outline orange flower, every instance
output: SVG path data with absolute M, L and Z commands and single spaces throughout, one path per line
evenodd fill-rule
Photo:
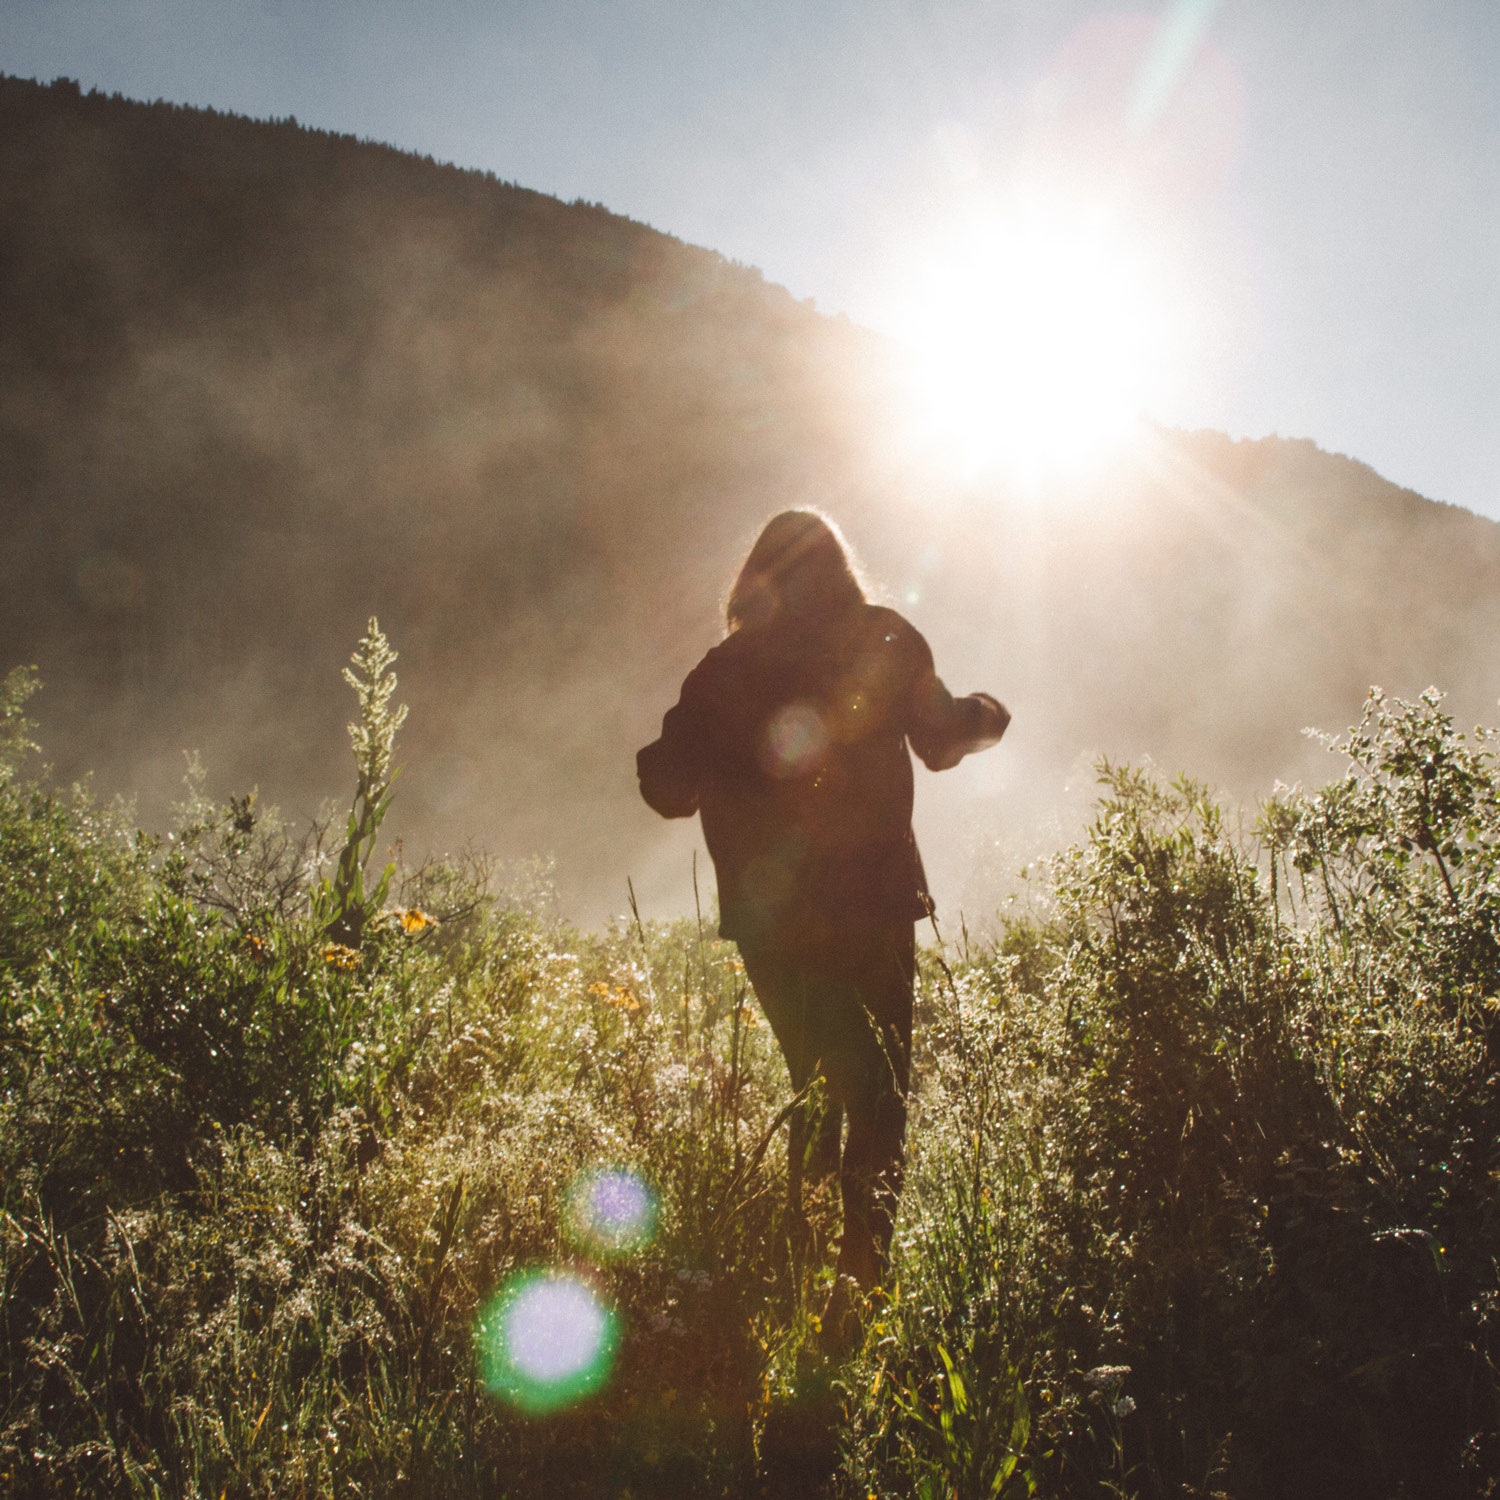
M 345 945 L 334 943 L 324 948 L 322 957 L 329 966 L 344 971 L 349 971 L 359 967 L 361 960 L 359 952 Z
M 415 934 L 437 925 L 436 918 L 416 908 L 406 908 L 396 909 L 393 913 L 406 933 Z
M 638 1000 L 628 989 L 611 985 L 605 982 L 596 982 L 588 986 L 588 993 L 602 1000 L 607 1004 L 632 1013 L 640 1008 Z

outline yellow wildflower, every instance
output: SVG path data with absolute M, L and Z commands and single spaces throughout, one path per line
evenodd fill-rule
M 595 982 L 588 987 L 588 993 L 601 999 L 609 1005 L 631 1012 L 639 1010 L 639 1000 L 626 988 L 613 986 L 603 982 Z
M 361 959 L 358 951 L 342 944 L 334 943 L 324 947 L 323 958 L 330 967 L 345 971 L 353 970 L 359 966 Z

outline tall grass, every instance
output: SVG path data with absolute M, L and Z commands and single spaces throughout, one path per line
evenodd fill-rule
M 1500 1006 L 1500 784 L 1488 734 L 1460 736 L 1435 700 L 1372 704 L 1342 748 L 1348 773 L 1318 793 L 1284 792 L 1243 835 L 1201 788 L 1104 765 L 1097 816 L 1084 841 L 1056 856 L 1033 906 L 985 944 L 927 949 L 922 956 L 910 1164 L 890 1284 L 868 1309 L 864 1347 L 837 1365 L 818 1354 L 817 1323 L 838 1216 L 827 1196 L 812 1200 L 810 1236 L 784 1211 L 786 1074 L 733 951 L 698 921 L 628 921 L 585 935 L 555 920 L 544 888 L 498 896 L 505 874 L 474 864 L 364 875 L 389 789 L 390 753 L 361 786 L 342 847 L 238 799 L 220 808 L 190 794 L 179 830 L 161 841 L 25 772 L 27 679 L 11 675 L 0 737 L 0 1483 L 10 1495 L 592 1495 L 1167 1496 L 1483 1496 L 1498 1477 L 1495 1009 Z M 571 1269 L 616 1309 L 625 1335 L 604 1389 L 574 1407 L 533 1417 L 486 1393 L 473 1344 L 476 1315 L 510 1274 L 528 1268 Z M 632 1254 L 606 1258 L 566 1230 L 569 1184 L 596 1166 L 632 1168 L 659 1196 L 655 1238 Z M 360 727 L 369 745 L 391 696 L 364 693 Z

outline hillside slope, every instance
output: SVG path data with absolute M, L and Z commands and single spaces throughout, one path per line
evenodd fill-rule
M 588 920 L 620 905 L 627 872 L 657 910 L 685 899 L 692 832 L 659 826 L 634 797 L 632 757 L 717 629 L 717 602 L 738 555 L 764 516 L 788 504 L 820 503 L 838 517 L 891 597 L 926 631 L 953 686 L 997 691 L 1017 713 L 1006 747 L 922 788 L 918 819 L 943 902 L 983 907 L 989 868 L 1010 858 L 1014 831 L 1056 799 L 1081 754 L 1149 755 L 1251 794 L 1308 766 L 1303 725 L 1343 726 L 1372 682 L 1407 695 L 1437 681 L 1466 717 L 1488 715 L 1500 691 L 1500 526 L 1392 487 L 1363 466 L 1302 443 L 1156 431 L 1107 475 L 1030 496 L 960 481 L 907 436 L 893 350 L 843 319 L 826 319 L 750 271 L 630 221 L 346 137 L 0 79 L 0 635 L 0 664 L 35 661 L 49 687 L 37 708 L 59 774 L 97 772 L 101 789 L 138 792 L 146 821 L 163 820 L 188 747 L 199 748 L 221 793 L 249 786 L 298 813 L 345 789 L 341 661 L 373 612 L 402 652 L 402 695 L 412 704 L 396 823 L 413 850 L 476 840 L 504 854 L 556 853 L 565 907 Z

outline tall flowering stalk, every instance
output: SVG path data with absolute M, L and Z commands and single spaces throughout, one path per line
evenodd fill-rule
M 373 616 L 343 675 L 359 699 L 359 719 L 348 726 L 359 777 L 347 823 L 347 834 L 332 880 L 324 879 L 317 896 L 317 912 L 334 940 L 357 949 L 367 920 L 382 908 L 395 872 L 394 862 L 387 863 L 374 888 L 366 890 L 366 873 L 381 825 L 392 800 L 391 787 L 400 768 L 391 768 L 395 738 L 408 713 L 407 705 L 390 705 L 398 681 L 391 668 L 398 657 Z

